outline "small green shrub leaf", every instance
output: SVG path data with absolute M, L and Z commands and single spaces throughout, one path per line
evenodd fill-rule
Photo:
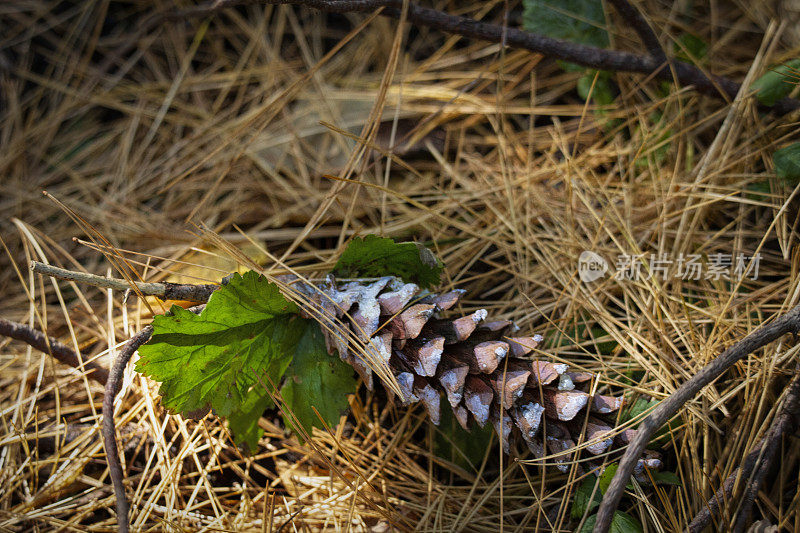
M 613 516 L 611 524 L 609 529 L 610 533 L 641 533 L 643 529 L 639 521 L 624 512 L 616 511 Z M 591 515 L 584 523 L 580 530 L 580 533 L 591 533 L 596 523 L 597 515 Z
M 783 180 L 790 185 L 796 185 L 800 180 L 800 143 L 794 143 L 774 152 L 773 157 L 773 161 L 777 177 Z
M 598 105 L 609 105 L 614 102 L 615 96 L 611 80 L 611 74 L 606 71 L 602 71 L 588 70 L 586 74 L 578 79 L 576 88 L 580 97 L 585 101 L 591 97 L 594 103 Z
M 705 58 L 708 52 L 708 43 L 694 34 L 684 33 L 677 40 L 674 46 L 674 52 L 676 57 L 690 63 L 695 63 L 699 62 Z
M 412 282 L 426 288 L 440 284 L 443 265 L 430 250 L 420 244 L 412 242 L 397 243 L 392 239 L 369 235 L 364 238 L 356 237 L 349 244 L 335 265 L 333 272 L 340 277 L 372 277 L 395 276 L 407 282 Z
M 524 0 L 523 23 L 525 29 L 530 32 L 542 34 L 550 37 L 603 48 L 609 46 L 609 37 L 606 28 L 604 10 L 601 0 Z
M 783 98 L 789 95 L 793 88 L 797 85 L 798 71 L 800 71 L 800 58 L 778 66 L 770 70 L 754 82 L 751 87 L 756 92 L 756 96 L 761 104 L 772 106 Z
M 605 494 L 611 482 L 617 471 L 618 467 L 618 463 L 614 463 L 607 466 L 599 478 L 599 487 L 602 494 Z
M 675 472 L 665 471 L 657 471 L 655 472 L 651 472 L 654 482 L 658 484 L 679 486 L 683 486 L 682 485 L 679 478 Z
M 150 341 L 139 349 L 140 358 L 135 366 L 137 371 L 161 383 L 159 392 L 164 406 L 173 412 L 186 413 L 212 407 L 219 416 L 226 417 L 242 408 L 250 390 L 260 376 L 263 380 L 268 376 L 275 384 L 281 378 L 292 357 L 293 349 L 304 330 L 304 322 L 297 314 L 297 306 L 284 298 L 276 286 L 252 270 L 242 276 L 235 274 L 229 283 L 213 293 L 205 309 L 199 316 L 174 305 L 170 315 L 156 316 L 153 322 L 154 331 Z
M 281 389 L 281 395 L 286 405 L 306 431 L 310 432 L 312 427 L 324 428 L 319 416 L 329 427 L 335 427 L 340 417 L 349 407 L 347 395 L 356 392 L 357 382 L 354 376 L 353 368 L 345 363 L 338 357 L 332 357 L 327 352 L 322 332 L 318 323 L 311 320 L 305 320 L 304 333 L 297 344 L 293 360 L 286 372 L 285 383 Z M 287 427 L 295 427 L 294 421 L 284 417 Z
M 609 531 L 612 533 L 641 533 L 643 530 L 642 526 L 639 521 L 623 511 L 616 511 L 613 516 Z
M 269 394 L 262 385 L 257 383 L 249 391 L 243 403 L 228 416 L 228 425 L 236 443 L 245 447 L 250 453 L 254 453 L 258 448 L 258 443 L 264 431 L 259 427 L 258 422 L 265 410 L 274 405 Z
M 580 529 L 579 533 L 592 533 L 597 519 L 597 515 L 592 515 L 587 518 L 583 525 Z
M 443 402 L 440 417 L 440 423 L 436 430 L 434 441 L 434 453 L 438 456 L 455 464 L 469 472 L 477 472 L 487 450 L 490 445 L 493 432 L 489 424 L 482 428 L 476 425 L 469 432 L 463 429 L 454 416 L 450 407 Z
M 571 518 L 575 520 L 580 520 L 586 512 L 590 512 L 600 504 L 602 498 L 602 494 L 600 488 L 594 489 L 598 483 L 598 479 L 593 475 L 588 475 L 581 483 L 578 487 L 575 493 L 571 510 Z M 594 496 L 591 495 L 594 491 Z

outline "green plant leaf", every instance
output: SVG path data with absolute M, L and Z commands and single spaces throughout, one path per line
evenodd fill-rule
M 580 530 L 579 533 L 592 533 L 597 519 L 597 515 L 592 515 L 587 518 Z
M 793 186 L 800 182 L 800 143 L 794 143 L 774 152 L 773 157 L 773 161 L 777 177 L 783 180 L 788 184 Z
M 576 88 L 579 95 L 584 101 L 588 100 L 590 96 L 595 104 L 600 105 L 609 105 L 614 102 L 615 96 L 611 80 L 611 74 L 606 71 L 600 71 L 598 75 L 596 70 L 588 70 L 585 75 L 579 78 Z M 594 82 L 594 88 L 591 87 Z
M 353 368 L 345 363 L 338 357 L 330 356 L 327 352 L 322 332 L 318 323 L 312 320 L 305 320 L 304 332 L 297 345 L 292 362 L 286 372 L 285 383 L 280 391 L 283 401 L 306 431 L 310 433 L 312 427 L 325 428 L 314 408 L 329 427 L 335 427 L 340 416 L 349 407 L 347 395 L 356 392 L 357 382 L 354 376 Z M 294 427 L 295 423 L 284 416 L 287 427 Z
M 708 52 L 708 44 L 704 40 L 693 34 L 687 33 L 683 33 L 677 40 L 674 46 L 674 53 L 677 58 L 690 63 L 695 63 L 699 62 L 705 58 Z
M 675 472 L 665 471 L 658 471 L 654 472 L 651 472 L 653 479 L 656 484 L 672 485 L 677 486 L 683 486 L 679 478 Z
M 636 398 L 638 399 L 623 411 L 620 418 L 620 422 L 624 423 L 630 420 L 638 417 L 658 403 L 658 401 L 653 399 L 649 400 L 649 401 L 642 398 Z M 635 425 L 631 427 L 636 428 L 641 421 L 641 420 Z
M 443 401 L 440 417 L 440 423 L 436 430 L 434 440 L 434 453 L 438 456 L 454 463 L 467 471 L 477 472 L 487 450 L 490 445 L 493 433 L 490 424 L 482 428 L 474 424 L 470 431 L 464 430 L 457 421 L 446 401 Z
M 419 244 L 412 242 L 397 243 L 392 239 L 369 235 L 364 238 L 356 237 L 349 244 L 335 265 L 333 272 L 340 277 L 371 277 L 396 276 L 407 282 L 413 282 L 425 288 L 440 284 L 443 265 L 430 250 Z
M 264 431 L 259 427 L 258 422 L 265 410 L 274 405 L 269 393 L 259 384 L 255 384 L 248 393 L 243 403 L 235 409 L 228 417 L 228 426 L 237 444 L 245 446 L 250 453 L 254 453 L 258 447 L 258 443 Z
M 524 0 L 523 23 L 525 29 L 530 32 L 542 34 L 550 37 L 603 48 L 609 46 L 609 37 L 606 28 L 604 11 L 601 0 Z
M 643 530 L 641 525 L 637 520 L 626 513 L 621 511 L 616 511 L 613 516 L 609 531 L 611 533 L 641 533 Z M 580 530 L 580 533 L 592 533 L 597 519 L 597 515 L 591 515 L 584 523 Z
M 150 341 L 139 349 L 140 358 L 135 366 L 137 371 L 162 383 L 159 391 L 164 406 L 173 412 L 186 413 L 211 406 L 219 416 L 226 417 L 242 407 L 257 376 L 277 383 L 291 360 L 293 349 L 304 330 L 304 322 L 297 314 L 297 306 L 284 298 L 276 286 L 252 270 L 242 276 L 235 274 L 229 283 L 213 293 L 205 309 L 199 316 L 174 305 L 170 315 L 156 316 L 153 322 L 154 331 Z
M 639 521 L 627 513 L 620 511 L 616 511 L 613 516 L 609 531 L 612 533 L 641 533 L 643 530 L 642 526 Z
M 613 478 L 617 471 L 618 467 L 618 463 L 614 463 L 607 466 L 603 472 L 599 477 L 599 487 L 602 494 L 605 494 Z
M 578 487 L 574 495 L 571 510 L 571 518 L 574 520 L 580 520 L 586 512 L 590 512 L 600 504 L 602 498 L 602 494 L 600 488 L 594 489 L 598 482 L 598 478 L 593 475 L 588 475 L 581 483 Z M 591 496 L 594 491 L 594 497 Z
M 756 93 L 759 102 L 765 105 L 770 106 L 774 105 L 777 101 L 789 95 L 794 87 L 797 85 L 798 71 L 800 71 L 800 57 L 771 69 L 753 83 L 751 87 Z

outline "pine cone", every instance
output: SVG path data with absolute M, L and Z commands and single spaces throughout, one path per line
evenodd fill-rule
M 421 401 L 433 423 L 439 425 L 443 397 L 462 427 L 469 431 L 471 419 L 482 427 L 488 422 L 492 423 L 507 454 L 514 427 L 536 458 L 557 454 L 556 467 L 565 472 L 575 453 L 568 453 L 580 440 L 589 454 L 600 455 L 627 444 L 635 434 L 635 430 L 614 431 L 612 415 L 622 407 L 622 398 L 602 395 L 591 397 L 587 391 L 595 375 L 584 372 L 571 372 L 566 364 L 540 360 L 533 352 L 543 340 L 541 335 L 517 336 L 517 327 L 509 321 L 488 321 L 484 308 L 458 318 L 441 318 L 442 313 L 454 307 L 464 293 L 462 289 L 439 294 L 422 291 L 414 283 L 403 283 L 391 276 L 372 282 L 352 281 L 338 285 L 332 277 L 321 288 L 299 285 L 313 305 L 305 311 L 322 322 L 329 353 L 351 364 L 371 391 L 374 385 L 372 368 L 383 368 L 392 373 L 402 392 L 400 401 L 404 406 Z M 638 461 L 637 478 L 647 483 L 646 469 L 660 469 L 659 456 L 651 454 Z M 540 430 L 543 416 L 547 418 L 546 433 Z M 385 387 L 393 397 L 392 388 Z

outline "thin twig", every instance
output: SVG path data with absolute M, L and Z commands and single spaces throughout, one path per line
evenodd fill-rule
M 800 423 L 798 412 L 800 408 L 800 372 L 798 372 L 787 387 L 787 392 L 782 405 L 771 426 L 769 431 L 746 457 L 740 467 L 729 476 L 715 494 L 697 514 L 686 529 L 690 533 L 699 533 L 709 526 L 714 515 L 719 514 L 720 507 L 723 502 L 730 499 L 733 493 L 737 478 L 749 479 L 761 459 L 761 465 L 755 477 L 749 481 L 748 486 L 753 488 L 755 494 L 763 480 L 763 476 L 769 469 L 772 458 L 782 437 L 795 431 Z M 745 510 L 743 504 L 741 517 Z M 757 482 L 758 477 L 762 478 Z
M 88 377 L 102 384 L 106 384 L 109 375 L 108 370 L 93 362 L 82 362 L 77 353 L 66 345 L 40 331 L 23 324 L 0 318 L 0 334 L 26 343 L 36 349 L 50 355 L 60 362 L 77 369 L 85 371 Z
M 211 294 L 220 286 L 213 284 L 180 284 L 165 282 L 152 283 L 146 282 L 135 282 L 136 286 L 142 294 L 156 296 L 166 300 L 176 300 L 196 302 L 207 302 Z M 131 283 L 122 279 L 105 277 L 82 272 L 73 271 L 34 261 L 32 261 L 31 268 L 34 272 L 64 280 L 90 285 L 102 288 L 124 291 L 131 289 Z
M 133 337 L 123 346 L 114 362 L 105 387 L 102 409 L 103 418 L 101 431 L 106 452 L 106 456 L 115 497 L 119 532 L 125 533 L 129 532 L 129 507 L 125 492 L 121 459 L 117 443 L 114 416 L 114 401 L 121 387 L 125 369 L 131 358 L 138 348 L 149 340 L 153 331 L 152 325 L 148 325 Z M 187 309 L 194 313 L 200 313 L 206 305 L 199 305 Z
M 129 507 L 123 481 L 123 473 L 119 450 L 117 444 L 114 417 L 114 400 L 121 387 L 124 371 L 132 356 L 140 346 L 149 340 L 153 330 L 152 326 L 147 326 L 134 336 L 123 346 L 113 364 L 105 389 L 102 407 L 103 420 L 102 425 L 102 434 L 111 481 L 114 491 L 119 533 L 127 533 L 129 529 Z
M 681 386 L 667 398 L 661 402 L 639 426 L 637 435 L 629 445 L 619 464 L 618 469 L 607 490 L 600 505 L 593 533 L 606 533 L 638 459 L 655 432 L 677 413 L 682 406 L 739 360 L 788 333 L 797 334 L 800 330 L 800 305 L 792 309 L 769 324 L 763 326 L 747 336 L 741 341 L 726 350 Z
M 782 437 L 790 427 L 796 428 L 798 412 L 800 405 L 800 374 L 796 374 L 788 388 L 787 394 L 780 412 L 769 431 L 763 450 L 763 455 L 752 479 L 745 488 L 739 513 L 733 528 L 733 533 L 740 533 L 744 531 L 752 509 L 756 496 L 773 464 Z
M 663 48 L 656 34 L 639 10 L 626 0 L 610 0 L 610 2 L 621 16 L 636 32 L 650 55 L 662 63 L 666 62 L 667 58 Z
M 666 68 L 665 58 L 660 55 L 651 55 L 655 44 L 649 34 L 645 42 L 650 54 L 646 55 L 614 50 L 609 50 L 552 38 L 542 35 L 453 15 L 409 2 L 406 20 L 411 24 L 433 28 L 449 33 L 496 43 L 502 43 L 508 47 L 522 49 L 600 70 L 641 73 L 650 75 L 657 80 L 676 81 L 684 86 L 693 86 L 698 92 L 731 101 L 740 90 L 742 85 L 724 77 L 714 75 L 708 76 L 696 66 L 680 61 L 670 59 L 670 68 Z M 381 8 L 380 15 L 396 19 L 401 17 L 403 0 L 266 0 L 266 3 L 274 5 L 287 4 L 304 6 L 332 13 L 359 12 L 371 12 Z M 207 15 L 231 5 L 252 4 L 256 0 L 244 0 L 235 2 L 213 2 L 203 8 L 194 8 L 190 11 L 176 11 L 171 16 L 177 18 L 188 16 Z M 783 98 L 771 106 L 759 106 L 779 115 L 784 115 L 800 108 L 800 101 L 790 98 Z M 638 24 L 633 27 L 645 41 L 644 27 Z M 265 0 L 258 0 L 258 4 L 264 4 Z

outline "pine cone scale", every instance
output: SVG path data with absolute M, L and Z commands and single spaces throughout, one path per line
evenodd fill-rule
M 336 326 L 325 334 L 328 351 L 339 356 L 354 367 L 369 389 L 374 385 L 370 365 L 388 365 L 399 386 L 400 404 L 422 403 L 433 424 L 440 424 L 443 395 L 460 426 L 468 430 L 471 419 L 481 427 L 491 421 L 505 452 L 509 451 L 515 428 L 535 458 L 542 459 L 552 453 L 554 465 L 564 472 L 578 453 L 576 442 L 592 456 L 608 453 L 628 443 L 636 434 L 635 429 L 617 430 L 604 418 L 622 408 L 622 397 L 588 393 L 595 374 L 570 370 L 566 363 L 545 360 L 534 355 L 544 339 L 541 335 L 520 336 L 515 334 L 518 328 L 508 320 L 487 321 L 488 311 L 480 309 L 466 315 L 448 318 L 440 313 L 456 306 L 465 291 L 455 290 L 440 294 L 421 293 L 418 285 L 383 278 L 371 283 L 349 282 L 338 287 L 333 279 L 311 299 L 318 308 L 315 313 Z M 658 458 L 654 456 L 640 460 L 640 470 L 659 465 Z M 356 339 L 361 339 L 360 348 L 354 345 Z

